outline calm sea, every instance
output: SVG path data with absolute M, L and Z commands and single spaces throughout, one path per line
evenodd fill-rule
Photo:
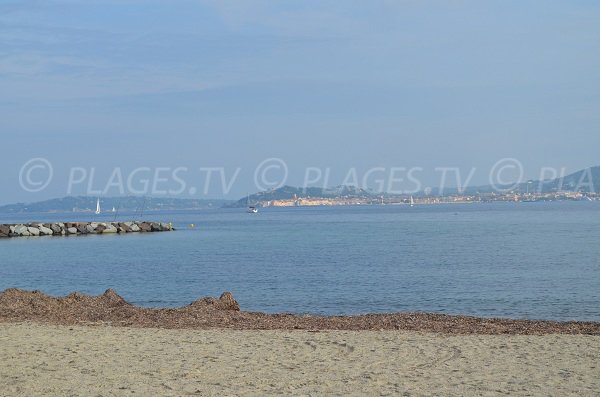
M 50 294 L 63 295 L 73 291 L 99 295 L 110 286 L 132 303 L 146 306 L 167 307 L 185 305 L 200 297 L 231 291 L 240 303 L 243 310 L 274 312 L 349 314 L 373 312 L 417 311 L 517 318 L 600 321 L 600 202 L 558 202 L 415 206 L 378 206 L 263 209 L 258 215 L 247 214 L 244 209 L 222 209 L 188 212 L 157 212 L 145 214 L 144 219 L 173 222 L 179 230 L 171 233 L 4 239 L 0 241 L 0 289 L 12 287 L 41 290 Z M 0 216 L 0 222 L 92 220 L 112 221 L 115 215 L 67 214 Z M 119 220 L 131 220 L 134 214 L 119 214 Z M 197 228 L 187 228 L 193 222 Z

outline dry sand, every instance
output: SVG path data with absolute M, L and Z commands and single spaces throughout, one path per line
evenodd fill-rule
M 600 389 L 600 336 L 582 335 L 454 335 L 405 331 L 323 331 L 319 332 L 278 330 L 212 330 L 136 328 L 101 326 L 78 326 L 2 323 L 0 327 L 0 396 L 73 395 L 93 396 L 268 395 L 355 395 L 458 396 L 469 395 L 598 396 Z

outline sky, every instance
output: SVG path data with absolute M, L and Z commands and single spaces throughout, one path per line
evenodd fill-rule
M 458 167 L 464 181 L 474 168 L 471 184 L 488 184 L 490 170 L 504 158 L 516 159 L 523 167 L 523 178 L 538 179 L 543 166 L 572 171 L 600 164 L 600 23 L 600 3 L 593 1 L 391 1 L 236 1 L 80 0 L 14 1 L 0 0 L 0 144 L 2 159 L 0 204 L 21 201 L 36 201 L 69 194 L 112 195 L 132 193 L 127 178 L 139 187 L 144 174 L 168 196 L 207 198 L 238 198 L 284 179 L 286 184 L 301 186 L 310 179 L 313 185 L 337 185 L 357 181 L 371 187 L 396 172 L 416 168 L 421 187 L 438 186 L 441 168 Z M 32 158 L 51 165 L 52 177 L 44 187 L 44 169 L 23 170 Z M 258 171 L 257 166 L 269 161 L 286 166 Z M 221 169 L 207 182 L 208 169 Z

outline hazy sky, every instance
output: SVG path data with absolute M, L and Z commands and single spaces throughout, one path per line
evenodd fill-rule
M 70 167 L 96 168 L 97 185 L 103 185 L 117 166 L 126 173 L 137 167 L 186 167 L 199 192 L 204 181 L 199 167 L 225 167 L 228 177 L 239 167 L 243 169 L 228 196 L 236 197 L 252 190 L 255 165 L 268 158 L 282 158 L 289 167 L 288 184 L 301 185 L 307 167 L 331 167 L 330 185 L 340 184 L 353 166 L 359 174 L 372 167 L 422 167 L 424 184 L 436 185 L 435 167 L 461 167 L 467 175 L 472 166 L 485 171 L 475 174 L 472 183 L 487 183 L 487 172 L 497 160 L 511 156 L 524 162 L 526 178 L 538 178 L 540 166 L 566 167 L 570 171 L 600 163 L 600 3 L 596 1 L 270 1 L 99 1 L 89 0 L 33 1 L 0 1 L 0 137 L 2 155 L 0 203 L 38 200 L 65 195 Z M 53 165 L 54 179 L 47 189 L 34 194 L 19 188 L 19 171 L 24 163 L 35 156 L 47 159 Z M 219 190 L 212 189 L 208 196 L 219 196 Z

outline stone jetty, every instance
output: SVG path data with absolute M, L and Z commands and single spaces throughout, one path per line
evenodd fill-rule
M 0 238 L 34 236 L 70 236 L 92 234 L 117 234 L 147 232 L 161 232 L 174 230 L 172 224 L 166 223 L 139 221 L 133 221 L 129 222 L 76 222 L 54 223 L 3 224 L 0 224 Z

